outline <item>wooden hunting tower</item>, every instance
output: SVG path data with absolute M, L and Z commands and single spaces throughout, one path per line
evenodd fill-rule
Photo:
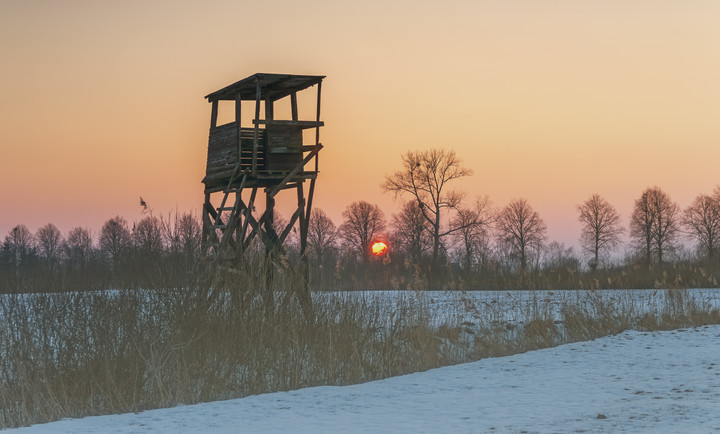
M 319 141 L 321 125 L 320 112 L 322 76 L 258 73 L 205 96 L 212 105 L 206 174 L 203 180 L 205 197 L 202 215 L 203 225 L 203 251 L 212 262 L 224 267 L 235 268 L 243 261 L 243 256 L 254 238 L 258 237 L 265 246 L 268 255 L 283 250 L 282 245 L 295 224 L 299 222 L 300 254 L 301 260 L 305 257 L 307 234 L 315 184 L 318 172 L 318 153 L 322 147 Z M 275 228 L 273 217 L 276 195 L 286 189 L 296 189 L 296 209 L 287 225 L 281 228 Z M 298 94 L 313 87 L 317 89 L 315 120 L 300 120 L 298 114 Z M 234 121 L 218 126 L 219 104 L 223 101 L 234 102 Z M 289 99 L 289 119 L 276 119 L 275 112 L 279 101 Z M 259 189 L 265 196 L 264 212 L 258 218 L 254 214 Z M 243 112 L 243 101 L 250 110 L 252 117 Z M 304 189 L 305 181 L 309 181 L 307 196 Z M 252 120 L 243 125 L 243 116 Z

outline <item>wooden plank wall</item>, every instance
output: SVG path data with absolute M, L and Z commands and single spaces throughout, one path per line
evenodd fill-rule
M 236 123 L 234 122 L 211 128 L 209 136 L 208 147 L 208 154 L 206 170 L 206 176 L 210 177 L 233 170 L 238 160 L 237 131 Z M 251 163 L 254 133 L 254 128 L 242 128 L 241 133 L 241 168 L 250 167 Z M 264 147 L 265 137 L 264 130 L 261 130 L 259 152 L 259 159 L 258 164 L 261 170 L 264 168 Z
M 237 151 L 237 134 L 235 122 L 212 128 L 211 127 L 208 144 L 208 153 L 206 173 L 207 176 L 212 176 L 225 171 L 234 169 L 236 163 L 238 158 Z

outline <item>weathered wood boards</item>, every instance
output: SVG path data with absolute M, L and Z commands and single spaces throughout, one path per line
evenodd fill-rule
M 207 180 L 215 179 L 217 174 L 223 174 L 234 169 L 240 157 L 240 170 L 251 167 L 252 150 L 254 141 L 255 128 L 241 128 L 241 146 L 239 151 L 237 144 L 237 126 L 236 121 L 228 124 L 222 125 L 211 129 L 208 144 L 208 154 L 206 170 L 206 174 Z M 259 142 L 259 150 L 258 163 L 260 170 L 265 170 L 265 129 L 260 131 Z

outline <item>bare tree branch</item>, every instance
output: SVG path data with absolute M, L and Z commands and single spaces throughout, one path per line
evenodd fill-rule
M 385 191 L 392 192 L 397 196 L 401 194 L 408 194 L 417 202 L 419 210 L 424 218 L 430 226 L 433 240 L 432 260 L 433 264 L 437 263 L 441 245 L 441 239 L 457 230 L 452 228 L 447 231 L 441 231 L 442 218 L 444 210 L 456 210 L 461 204 L 464 198 L 465 193 L 454 191 L 446 191 L 446 186 L 449 182 L 472 174 L 471 170 L 463 167 L 461 161 L 454 152 L 440 149 L 432 149 L 427 151 L 417 152 L 410 151 L 401 157 L 402 166 L 400 170 L 387 177 L 382 186 Z

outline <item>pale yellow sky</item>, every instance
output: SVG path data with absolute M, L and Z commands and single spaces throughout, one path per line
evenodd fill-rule
M 50 221 L 65 231 L 78 224 L 98 230 L 104 221 L 118 214 L 138 220 L 140 194 L 158 211 L 200 209 L 210 109 L 202 96 L 256 72 L 271 72 L 327 75 L 324 83 L 321 170 L 315 203 L 340 223 L 340 213 L 352 200 L 365 200 L 381 205 L 389 216 L 397 208 L 392 196 L 381 192 L 380 182 L 399 166 L 401 152 L 438 147 L 453 148 L 475 174 L 460 185 L 470 196 L 487 194 L 500 207 L 514 197 L 526 197 L 547 221 L 550 238 L 574 245 L 579 235 L 575 205 L 596 192 L 606 197 L 627 218 L 634 200 L 646 186 L 660 185 L 684 208 L 696 194 L 710 192 L 720 181 L 715 168 L 720 156 L 720 2 L 714 1 L 398 1 L 220 2 L 124 1 L 0 1 L 0 237 L 16 224 L 24 223 L 33 231 Z

